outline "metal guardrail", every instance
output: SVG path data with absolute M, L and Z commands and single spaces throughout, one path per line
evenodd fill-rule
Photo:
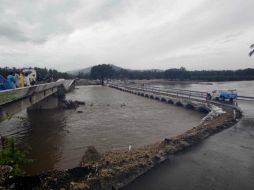
M 36 93 L 37 93 L 62 85 L 67 88 L 72 84 L 73 80 L 58 80 L 60 81 L 48 83 L 31 86 L 22 88 L 12 89 L 8 90 L 0 91 L 0 106 L 11 102 L 14 101 L 30 96 Z M 67 83 L 67 85 L 64 84 Z
M 162 91 L 157 89 L 149 88 L 143 88 L 131 86 L 124 85 L 124 86 L 112 84 L 109 84 L 114 87 L 126 89 L 138 91 L 142 91 L 146 93 L 151 93 L 159 95 L 172 97 L 175 98 L 183 99 L 191 101 L 195 101 L 204 104 L 211 104 L 219 106 L 227 107 L 229 108 L 238 109 L 237 105 L 226 103 L 211 100 L 207 100 L 206 97 L 202 96 L 196 96 L 189 93 L 183 93 L 180 91 L 173 91 L 175 90 L 167 91 Z M 186 91 L 185 89 L 184 91 Z
M 201 97 L 205 98 L 207 94 L 207 92 L 203 91 L 186 90 L 184 89 L 164 89 L 156 87 L 145 87 L 145 89 L 152 89 L 161 91 L 166 92 L 179 93 L 188 95 L 196 97 Z M 250 101 L 254 101 L 254 97 L 246 96 L 238 96 L 237 99 L 238 100 Z
M 250 101 L 254 101 L 254 97 L 246 96 L 238 96 L 238 99 L 241 100 Z

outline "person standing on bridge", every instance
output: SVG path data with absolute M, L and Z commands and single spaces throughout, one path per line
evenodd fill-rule
M 23 73 L 21 72 L 19 76 L 20 86 L 22 89 L 24 87 L 25 81 Z
M 15 73 L 16 87 L 17 88 L 21 87 L 20 86 L 19 74 Z
M 10 73 L 7 77 L 7 79 L 12 89 L 15 89 L 16 87 L 16 81 L 14 76 L 13 73 Z

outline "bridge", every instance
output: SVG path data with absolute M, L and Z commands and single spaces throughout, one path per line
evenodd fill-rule
M 239 110 L 239 107 L 237 106 L 237 102 L 232 103 L 215 101 L 206 99 L 207 94 L 206 92 L 196 91 L 177 89 L 168 89 L 166 90 L 153 87 L 138 86 L 128 85 L 109 83 L 109 87 L 117 89 L 126 92 L 134 94 L 148 98 L 171 104 L 176 104 L 174 105 L 185 107 L 189 109 L 195 109 L 202 112 L 209 112 L 211 108 L 211 105 L 227 108 Z M 251 101 L 253 97 L 241 97 L 241 96 L 238 98 Z
M 67 80 L 61 79 L 56 82 L 41 84 L 27 87 L 8 90 L 0 91 L 0 121 L 10 118 L 13 115 L 21 111 L 27 109 L 32 110 L 51 109 L 56 109 L 59 105 L 59 95 L 58 97 L 59 91 L 63 93 L 69 91 L 74 88 L 75 84 L 75 80 Z

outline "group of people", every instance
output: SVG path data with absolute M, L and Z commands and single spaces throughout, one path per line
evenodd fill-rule
M 0 90 L 5 90 L 19 88 L 23 88 L 23 87 L 35 85 L 35 80 L 31 80 L 31 78 L 27 77 L 24 72 L 20 72 L 20 74 L 16 73 L 10 73 L 5 79 L 4 77 L 0 75 Z
M 23 73 L 22 72 L 19 74 L 15 73 L 14 75 L 14 73 L 10 73 L 7 77 L 7 80 L 10 85 L 12 89 L 18 88 L 22 88 L 25 87 L 25 78 Z

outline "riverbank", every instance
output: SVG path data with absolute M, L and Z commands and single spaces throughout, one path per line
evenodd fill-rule
M 52 171 L 35 176 L 12 178 L 5 181 L 4 187 L 8 189 L 11 187 L 18 189 L 30 189 L 32 188 L 51 189 L 110 189 L 114 188 L 117 189 L 122 187 L 156 165 L 162 162 L 166 159 L 170 159 L 170 156 L 180 152 L 200 142 L 210 136 L 234 125 L 242 115 L 239 111 L 234 112 L 232 109 L 223 109 L 223 112 L 219 111 L 216 115 L 213 111 L 197 126 L 187 131 L 180 135 L 175 136 L 171 138 L 167 138 L 162 141 L 136 149 L 113 151 L 108 152 L 104 154 L 96 161 L 88 161 L 84 160 L 83 166 L 64 171 Z
M 253 163 L 254 153 L 253 149 L 254 141 L 254 116 L 253 103 L 240 101 L 239 104 L 244 114 L 240 121 L 232 127 L 224 130 L 212 136 L 195 146 L 173 156 L 136 179 L 121 190 L 168 190 L 182 190 L 180 189 L 197 190 L 211 189 L 222 190 L 240 190 L 238 189 L 250 190 L 254 190 L 254 183 L 253 178 L 254 174 Z

